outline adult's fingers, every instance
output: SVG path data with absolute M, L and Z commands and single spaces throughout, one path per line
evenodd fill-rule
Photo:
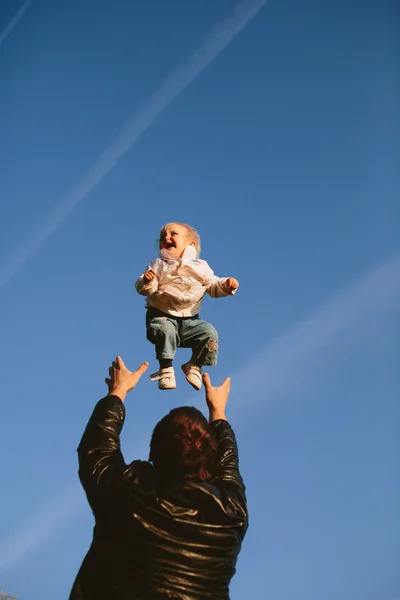
M 125 366 L 124 362 L 120 356 L 117 356 L 116 359 L 116 361 L 114 361 L 113 364 L 114 365 L 114 362 L 117 362 L 116 363 L 115 367 L 121 369 L 125 368 Z
M 206 391 L 210 391 L 212 387 L 210 378 L 208 374 L 209 373 L 203 373 L 203 377 L 202 375 L 204 385 L 206 390 Z
M 149 365 L 150 364 L 146 361 L 140 365 L 136 371 L 136 373 L 140 376 L 148 369 Z
M 227 390 L 229 393 L 230 389 L 231 377 L 228 377 L 223 381 L 222 386 L 224 386 Z

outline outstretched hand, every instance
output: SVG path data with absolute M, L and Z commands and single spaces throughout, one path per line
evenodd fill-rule
M 225 411 L 225 407 L 227 403 L 229 395 L 231 378 L 227 377 L 220 386 L 213 387 L 208 373 L 203 373 L 203 378 L 206 394 L 206 402 L 209 409 L 210 419 L 209 417 L 210 422 L 220 419 L 226 420 Z
M 239 283 L 237 279 L 230 277 L 225 281 L 225 286 L 228 291 L 228 292 L 232 292 L 236 291 L 239 287 Z
M 117 356 L 115 362 L 114 360 L 108 371 L 109 373 L 109 377 L 105 379 L 109 391 L 109 395 L 116 395 L 123 401 L 124 401 L 126 394 L 134 388 L 143 374 L 147 369 L 150 363 L 146 362 L 143 362 L 136 371 L 130 371 L 125 365 L 121 357 Z

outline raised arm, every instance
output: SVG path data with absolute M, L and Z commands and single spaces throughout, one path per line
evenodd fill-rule
M 78 448 L 79 472 L 79 477 L 92 508 L 96 501 L 96 495 L 103 488 L 107 487 L 125 468 L 124 460 L 120 450 L 120 441 L 119 437 L 125 417 L 125 409 L 119 397 L 108 395 L 97 403 L 89 420 Z
M 232 428 L 227 420 L 220 420 L 210 423 L 215 433 L 217 441 L 217 457 L 214 472 L 214 478 L 217 478 L 234 483 L 245 490 L 245 487 L 239 469 L 239 465 L 238 450 L 235 435 Z
M 209 411 L 209 420 L 216 437 L 217 445 L 217 454 L 215 466 L 213 472 L 213 482 L 220 487 L 226 509 L 234 515 L 243 517 L 244 523 L 243 536 L 247 527 L 247 504 L 245 492 L 245 486 L 239 470 L 238 450 L 235 435 L 226 418 L 225 411 L 226 404 L 228 400 L 230 388 L 230 378 L 226 378 L 221 386 L 213 387 L 208 374 L 204 374 L 203 379 L 206 391 L 206 400 Z
M 235 294 L 239 286 L 239 282 L 235 279 L 231 277 L 217 277 L 207 263 L 206 265 L 206 288 L 207 292 L 210 296 L 215 298 L 222 297 Z
M 105 379 L 109 389 L 109 394 L 97 403 L 87 425 L 78 448 L 79 468 L 79 476 L 88 498 L 89 502 L 93 508 L 101 491 L 114 481 L 119 478 L 125 468 L 125 463 L 120 448 L 120 436 L 125 416 L 125 408 L 123 404 L 127 393 L 136 386 L 141 376 L 148 369 L 148 363 L 144 363 L 134 372 L 129 371 L 125 366 L 121 358 L 117 357 L 109 370 L 109 378 Z

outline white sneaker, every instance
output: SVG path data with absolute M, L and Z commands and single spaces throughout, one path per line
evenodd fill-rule
M 200 367 L 194 364 L 190 362 L 185 363 L 181 368 L 185 375 L 186 379 L 196 390 L 200 390 L 202 386 L 202 371 Z
M 150 375 L 150 379 L 153 381 L 158 381 L 158 387 L 160 390 L 175 389 L 176 387 L 176 382 L 174 369 L 171 365 L 171 367 L 163 368 L 156 372 Z

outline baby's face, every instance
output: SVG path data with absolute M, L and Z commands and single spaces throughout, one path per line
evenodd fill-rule
M 167 249 L 170 254 L 176 257 L 182 257 L 185 250 L 188 245 L 193 244 L 190 240 L 187 229 L 181 225 L 170 223 L 163 231 L 160 238 L 160 249 Z

